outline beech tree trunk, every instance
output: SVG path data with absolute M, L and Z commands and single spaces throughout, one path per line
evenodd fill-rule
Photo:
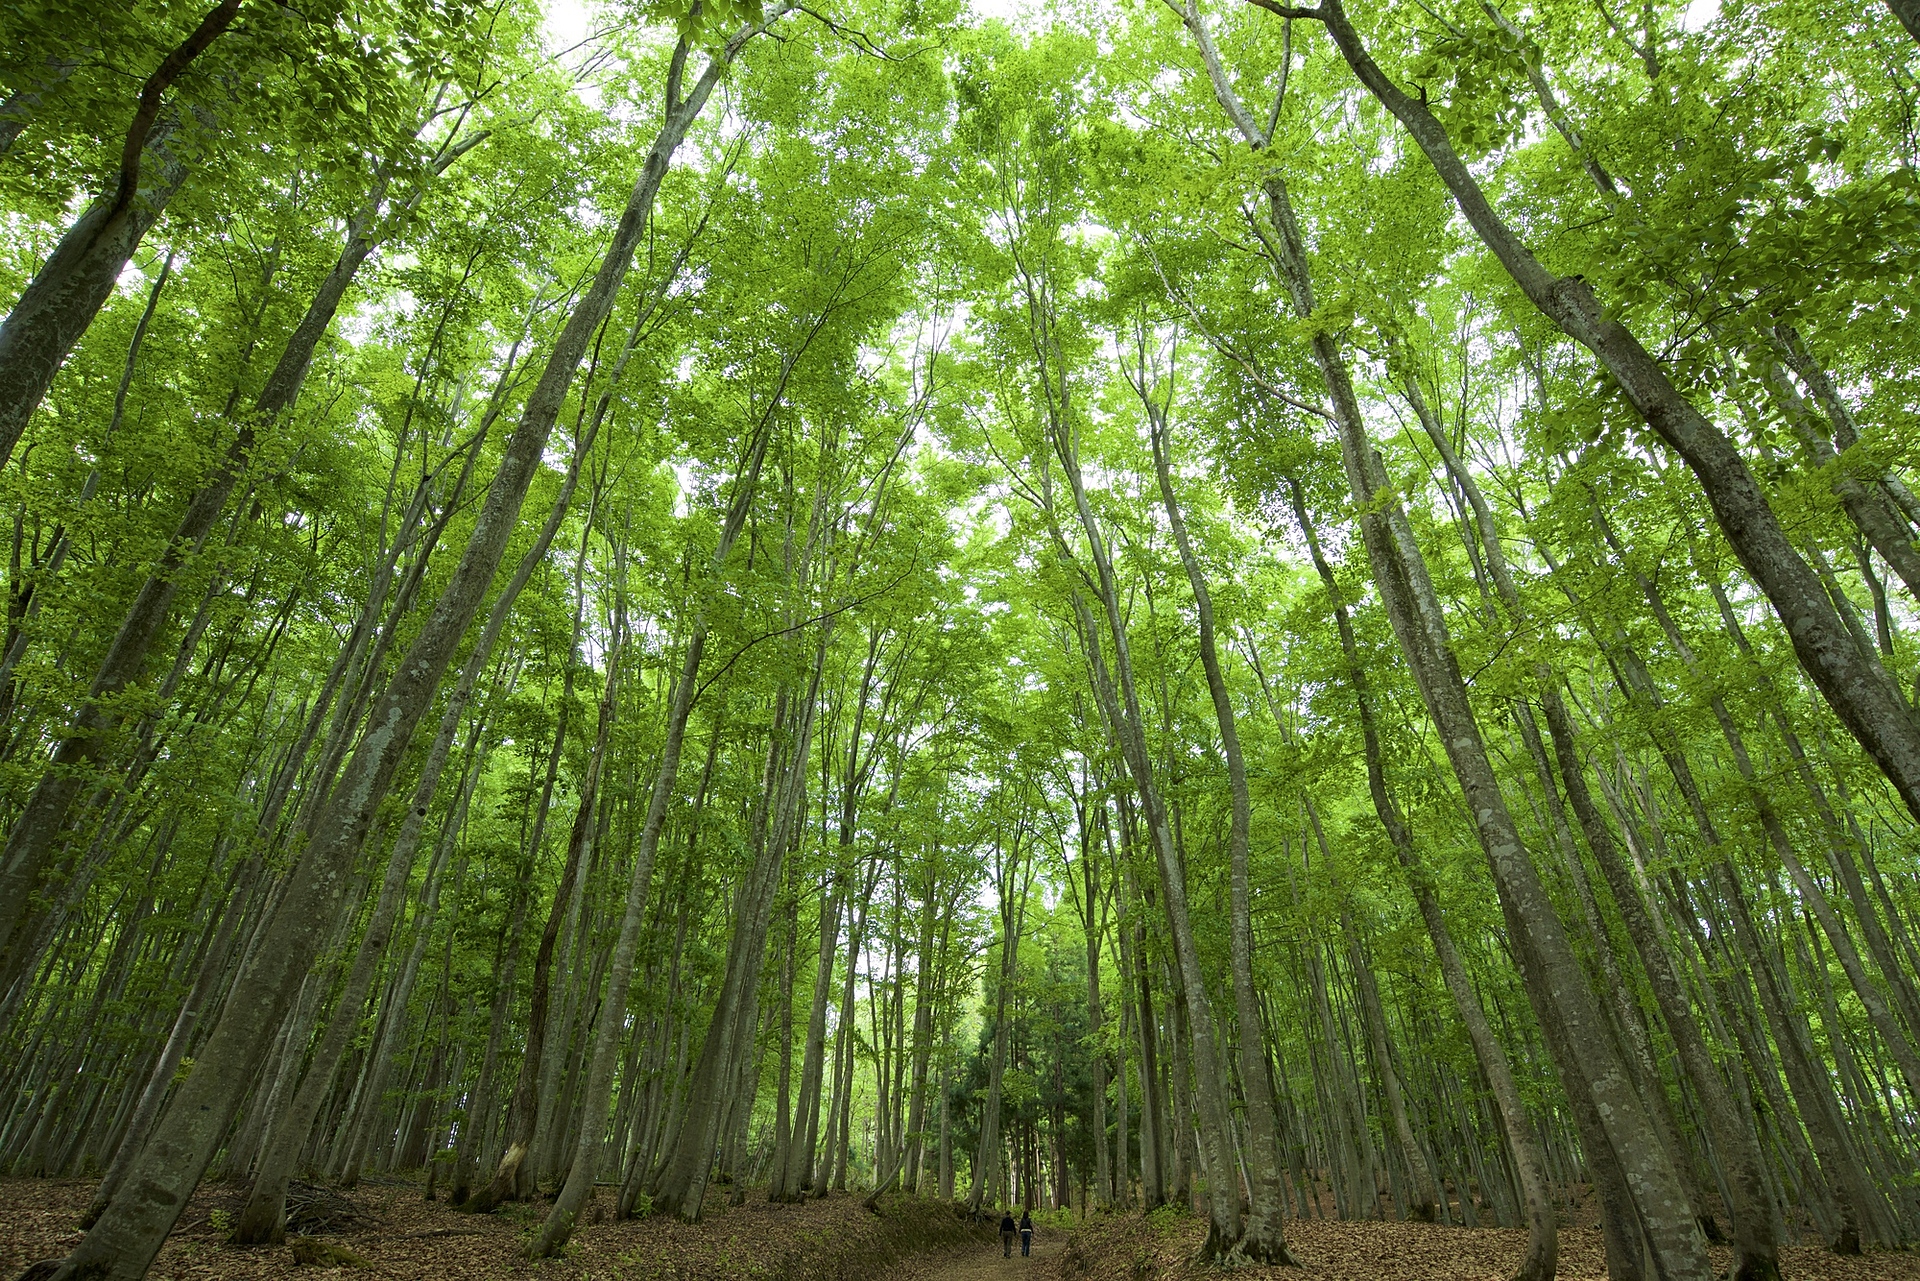
M 968 1202 L 970 1211 L 975 1216 L 1006 1208 L 1000 1172 L 1003 1163 L 1001 1126 L 1004 1076 L 1010 1035 L 1009 1001 L 1017 972 L 1020 938 L 1031 868 L 1022 876 L 1021 845 L 1022 827 L 1016 826 L 1010 848 L 999 851 L 1000 865 L 995 879 L 1001 930 L 999 973 L 995 985 L 993 1021 L 993 1048 L 974 1157 Z
M 1139 394 L 1149 414 L 1155 465 L 1162 501 L 1188 581 L 1194 593 L 1200 655 L 1220 734 L 1230 785 L 1231 813 L 1229 837 L 1231 970 L 1238 1035 L 1239 1068 L 1246 1105 L 1248 1138 L 1246 1158 L 1251 1203 L 1241 1234 L 1226 1257 L 1264 1264 L 1294 1264 L 1283 1239 L 1284 1195 L 1280 1171 L 1278 1123 L 1268 1074 L 1260 1012 L 1254 989 L 1249 858 L 1251 804 L 1244 761 L 1233 710 L 1216 643 L 1213 609 L 1206 577 L 1191 544 L 1171 479 L 1166 406 L 1152 400 L 1143 354 Z M 1432 1217 L 1430 1193 L 1425 1217 Z M 1218 1178 L 1220 1170 L 1209 1170 L 1209 1178 Z M 1424 1178 L 1424 1166 L 1414 1176 Z
M 936 840 L 932 853 L 933 866 L 926 880 L 919 935 L 915 952 L 916 972 L 908 1106 L 905 1121 L 902 1185 L 907 1195 L 917 1194 L 924 1157 L 928 1078 L 933 1042 L 934 1018 L 940 995 L 938 964 L 947 938 L 937 925 L 939 884 L 938 870 L 941 848 Z
M 651 883 L 653 855 L 658 845 L 658 826 L 650 805 L 642 846 L 630 875 L 619 933 L 607 964 L 608 980 L 591 1029 L 585 1079 L 576 1110 L 580 1119 L 569 1172 L 551 1210 L 527 1250 L 529 1258 L 552 1257 L 567 1242 L 598 1175 L 620 1039 L 626 1023 L 633 965 Z M 625 625 L 623 597 L 617 599 L 612 639 L 606 652 L 607 678 L 599 709 L 599 726 L 587 774 L 581 785 L 581 815 L 584 822 L 596 805 L 604 772 L 608 736 L 615 719 Z M 615 549 L 617 592 L 624 593 L 625 549 Z M 655 833 L 650 848 L 644 841 L 648 829 Z M 673 745 L 674 764 L 677 768 L 679 742 Z
M 1210 1225 L 1202 1256 L 1211 1259 L 1230 1258 L 1245 1237 L 1217 1029 L 1192 931 L 1183 866 L 1158 791 L 1144 736 L 1126 631 L 1115 575 L 1099 526 L 1088 503 L 1071 439 L 1067 406 L 1061 404 L 1053 429 L 1055 451 L 1069 480 L 1075 508 L 1093 560 L 1114 653 L 1119 695 L 1110 709 L 1110 717 L 1142 805 L 1164 897 L 1175 962 L 1191 1028 L 1194 1087 L 1200 1127 L 1198 1153 L 1207 1190 Z M 1092 636 L 1095 627 L 1090 613 L 1076 593 L 1084 629 Z M 1113 689 L 1104 674 L 1096 676 L 1096 687 Z
M 1568 801 L 1620 909 L 1690 1083 L 1700 1097 L 1715 1152 L 1729 1170 L 1727 1209 L 1734 1229 L 1735 1281 L 1767 1281 L 1778 1276 L 1775 1216 L 1764 1182 L 1762 1157 L 1752 1129 L 1741 1119 L 1711 1058 L 1670 961 L 1614 848 L 1612 837 L 1586 789 L 1573 730 L 1555 672 L 1544 664 L 1539 667 L 1540 693 Z M 1408 378 L 1405 391 L 1423 427 L 1470 507 L 1495 593 L 1517 621 L 1524 617 L 1523 604 L 1506 562 L 1491 509 L 1470 471 L 1463 465 L 1426 402 L 1416 379 Z M 1529 718 L 1521 726 L 1531 749 L 1539 738 Z M 1542 759 L 1543 786 L 1554 787 L 1552 775 Z M 1612 954 L 1603 935 L 1595 941 L 1605 958 Z M 1660 1082 L 1649 1077 L 1644 1087 L 1658 1092 Z M 1711 1217 L 1701 1213 L 1703 1229 L 1711 1225 Z
M 1314 356 L 1330 395 L 1343 461 L 1370 561 L 1394 630 L 1464 793 L 1488 861 L 1531 1002 L 1548 1033 L 1563 1080 L 1573 1100 L 1577 1113 L 1601 1128 L 1584 1136 L 1591 1147 L 1606 1143 L 1618 1165 L 1653 1256 L 1668 1276 L 1704 1280 L 1710 1273 L 1703 1241 L 1682 1184 L 1616 1052 L 1592 992 L 1510 815 L 1485 747 L 1420 553 L 1389 518 L 1399 510 L 1377 476 L 1377 464 L 1338 344 L 1322 330 L 1312 335 Z M 1282 178 L 1273 173 L 1266 183 L 1276 242 L 1268 246 L 1297 314 L 1308 321 L 1317 313 L 1305 252 Z
M 1914 815 L 1920 818 L 1920 727 L 1875 656 L 1856 645 L 1814 571 L 1794 548 L 1753 475 L 1731 441 L 1679 391 L 1661 365 L 1626 328 L 1613 319 L 1584 279 L 1551 274 L 1493 209 L 1477 180 L 1459 157 L 1446 130 L 1425 103 L 1406 94 L 1375 64 L 1339 0 L 1324 0 L 1318 9 L 1291 9 L 1268 0 L 1252 0 L 1287 16 L 1321 19 L 1356 77 L 1407 129 L 1449 189 L 1469 224 L 1541 313 L 1569 337 L 1592 351 L 1648 426 L 1685 461 L 1699 483 L 1733 549 L 1774 607 L 1801 663 L 1841 721 L 1876 762 Z
M 374 710 L 364 735 L 292 872 L 263 946 L 240 978 L 202 1054 L 114 1200 L 68 1257 L 50 1273 L 53 1281 L 97 1273 L 116 1281 L 139 1281 L 196 1186 L 329 927 L 342 911 L 352 868 L 419 719 L 423 715 L 498 566 L 570 384 L 592 335 L 606 318 L 628 269 L 668 165 L 720 73 L 724 56 L 717 55 L 685 100 L 676 99 L 684 45 L 669 80 L 669 110 L 591 286 L 574 307 L 503 455 L 460 563 Z M 742 32 L 728 46 L 736 50 L 748 33 Z
M 385 197 L 381 181 L 349 235 L 345 247 L 285 345 L 278 363 L 255 401 L 251 415 L 241 418 L 223 461 L 190 500 L 165 551 L 136 594 L 82 702 L 0 852 L 0 984 L 20 958 L 15 955 L 32 918 L 31 895 L 67 828 L 71 804 L 91 781 L 92 768 L 109 749 L 124 715 L 115 698 L 139 677 L 170 616 L 183 565 L 204 546 L 252 454 L 256 440 L 294 403 L 319 341 L 323 337 L 357 271 L 378 244 L 371 231 Z M 109 289 L 124 262 L 124 257 L 108 278 Z
M 1686 1076 L 1700 1102 L 1716 1155 L 1727 1171 L 1728 1209 L 1736 1254 L 1733 1276 L 1736 1281 L 1771 1281 L 1779 1275 L 1773 1211 L 1764 1178 L 1764 1160 L 1754 1133 L 1739 1115 L 1718 1068 L 1712 1058 L 1672 964 L 1587 787 L 1570 718 L 1558 692 L 1544 707 L 1566 793 L 1639 955 Z

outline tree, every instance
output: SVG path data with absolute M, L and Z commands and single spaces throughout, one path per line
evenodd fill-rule
M 855 0 L 832 11 L 703 2 L 657 9 L 550 54 L 539 8 L 27 6 L 0 41 L 0 278 L 16 305 L 0 343 L 21 381 L 0 485 L 11 514 L 0 679 L 0 1163 L 17 1176 L 102 1174 L 83 1240 L 31 1274 L 139 1276 L 205 1174 L 251 1183 L 239 1236 L 274 1240 L 290 1180 L 399 1175 L 474 1212 L 551 1193 L 529 1254 L 561 1254 L 607 1183 L 615 1217 L 854 1193 L 1205 1215 L 1205 1258 L 1286 1262 L 1288 1215 L 1526 1227 L 1525 1281 L 1554 1274 L 1557 1198 L 1593 1192 L 1613 1277 L 1701 1276 L 1723 1230 L 1745 1281 L 1778 1276 L 1782 1246 L 1809 1237 L 1850 1253 L 1914 1239 L 1910 1110 L 1920 1079 L 1920 953 L 1910 767 L 1917 665 L 1911 154 L 1899 8 L 1409 5 L 1175 4 L 1006 25 L 948 6 Z

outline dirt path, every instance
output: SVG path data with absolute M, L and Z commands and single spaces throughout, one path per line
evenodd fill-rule
M 751 1281 L 773 1277 L 829 1281 L 856 1275 L 899 1281 L 1058 1281 L 1069 1245 L 1069 1229 L 1043 1225 L 1036 1232 L 1031 1256 L 1002 1257 L 997 1236 L 960 1222 L 946 1205 L 890 1206 L 885 1218 L 867 1211 L 858 1195 L 781 1206 L 756 1197 L 737 1207 L 719 1198 L 699 1226 L 660 1217 L 619 1224 L 588 1220 L 567 1259 L 531 1267 L 520 1256 L 521 1243 L 543 1215 L 542 1205 L 515 1205 L 495 1216 L 458 1215 L 442 1202 L 424 1202 L 418 1185 L 377 1184 L 351 1192 L 355 1220 L 321 1230 L 325 1239 L 360 1254 L 370 1266 L 355 1270 L 298 1268 L 286 1246 L 249 1248 L 225 1244 L 225 1228 L 239 1208 L 242 1190 L 215 1184 L 198 1193 L 150 1274 L 151 1281 L 581 1281 Z M 1287 1225 L 1288 1240 L 1302 1268 L 1239 1273 L 1249 1281 L 1507 1281 L 1525 1248 L 1523 1231 L 1397 1223 L 1294 1220 Z M 1215 1274 L 1189 1266 L 1204 1237 L 1205 1221 L 1184 1216 L 1156 1221 L 1117 1215 L 1078 1225 L 1071 1281 L 1206 1281 Z M 90 1181 L 0 1179 L 0 1281 L 7 1281 L 30 1262 L 63 1254 L 80 1236 L 73 1226 L 93 1191 Z M 1786 1281 L 1920 1281 L 1920 1255 L 1903 1252 L 1844 1259 L 1812 1245 L 1782 1251 Z M 1606 1281 L 1602 1244 L 1597 1229 L 1569 1228 L 1562 1231 L 1559 1281 Z M 1730 1258 L 1716 1246 L 1713 1260 L 1723 1276 Z
M 1022 1257 L 1016 1240 L 1010 1259 L 1002 1256 L 998 1236 L 990 1243 L 957 1252 L 918 1275 L 915 1281 L 1027 1281 L 1036 1275 L 1035 1270 L 1045 1259 L 1049 1260 L 1066 1246 L 1065 1230 L 1041 1228 L 1035 1232 L 1031 1256 Z

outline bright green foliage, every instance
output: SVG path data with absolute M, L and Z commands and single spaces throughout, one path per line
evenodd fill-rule
M 1350 362 L 1367 429 L 1445 613 L 1444 625 L 1508 803 L 1589 979 L 1654 1051 L 1641 1089 L 1679 1117 L 1694 1184 L 1716 1185 L 1637 945 L 1540 741 L 1542 672 L 1564 691 L 1593 787 L 1709 1044 L 1758 1130 L 1789 1234 L 1844 1236 L 1818 1111 L 1829 1107 L 1864 1187 L 1856 1227 L 1871 1246 L 1920 1234 L 1913 1173 L 1920 1058 L 1920 844 L 1897 793 L 1808 678 L 1694 480 L 1586 351 L 1517 288 L 1317 23 L 1252 7 L 1196 9 L 1263 144 L 1224 112 L 1190 32 L 1167 5 L 1064 6 L 1010 24 L 915 0 L 794 8 L 707 0 L 593 7 L 594 35 L 565 53 L 535 5 L 253 3 L 168 96 L 201 159 L 66 364 L 1 477 L 10 531 L 0 724 L 0 817 L 12 828 L 191 498 L 225 457 L 286 341 L 354 229 L 379 243 L 321 343 L 295 406 L 263 432 L 214 533 L 186 557 L 163 635 L 41 874 L 0 992 L 0 1160 L 20 1174 L 104 1169 L 230 911 L 244 941 L 475 527 L 487 485 L 575 299 L 588 287 L 662 120 L 663 89 L 748 28 L 748 38 L 665 178 L 628 282 L 575 376 L 495 590 L 534 544 L 574 465 L 578 485 L 488 657 L 432 802 L 381 981 L 366 1009 L 333 1010 L 338 989 L 475 624 L 380 812 L 330 953 L 304 986 L 291 1020 L 215 1171 L 244 1174 L 280 1073 L 331 1018 L 358 1029 L 308 1151 L 331 1176 L 431 1169 L 432 1187 L 484 1183 L 519 1066 L 542 923 L 558 922 L 533 1184 L 565 1177 L 597 1008 L 682 666 L 695 635 L 705 638 L 676 784 L 648 889 L 607 1134 L 603 1178 L 663 1160 L 727 967 L 743 891 L 772 831 L 784 831 L 754 1038 L 717 1160 L 733 1189 L 767 1179 L 800 1100 L 811 1011 L 824 1008 L 815 1166 L 839 1186 L 882 1183 L 910 1149 L 919 1190 L 966 1196 L 990 1099 L 997 1097 L 996 1195 L 1136 1204 L 1142 1192 L 1142 1059 L 1157 1057 L 1169 1199 L 1194 1165 L 1175 951 L 1135 783 L 1095 674 L 1113 659 L 1085 529 L 1060 459 L 1071 450 L 1113 556 L 1146 735 L 1227 1039 L 1259 1038 L 1273 1063 L 1290 1211 L 1370 1217 L 1406 1209 L 1412 1185 L 1385 1104 L 1401 1089 L 1451 1222 L 1521 1221 L 1484 1074 L 1369 789 L 1352 665 L 1310 556 L 1305 514 L 1350 614 L 1393 797 L 1501 1041 L 1556 1179 L 1584 1182 L 1580 1140 L 1504 928 L 1474 827 L 1376 587 L 1311 342 L 1335 335 Z M 1905 711 L 1920 697 L 1920 582 L 1903 580 L 1848 507 L 1850 484 L 1915 544 L 1920 388 L 1914 44 L 1889 11 L 1836 4 L 1353 3 L 1352 18 L 1387 74 L 1432 107 L 1491 201 L 1552 271 L 1580 277 L 1733 444 Z M 176 4 L 14 3 L 0 20 L 0 294 L 16 299 L 76 212 L 113 174 L 139 82 L 200 17 Z M 1249 778 L 1254 977 L 1264 1026 L 1239 1027 L 1230 991 L 1230 791 L 1193 597 L 1161 498 L 1142 390 L 1166 409 L 1174 486 L 1207 583 Z M 577 898 L 555 902 L 609 683 L 617 690 Z M 1316 292 L 1314 317 L 1298 315 L 1265 184 L 1282 174 Z M 206 967 L 205 1017 L 183 1033 L 191 1059 L 237 964 Z M 1376 1061 L 1358 969 L 1371 970 L 1393 1062 Z M 714 563 L 731 503 L 746 503 L 731 554 Z

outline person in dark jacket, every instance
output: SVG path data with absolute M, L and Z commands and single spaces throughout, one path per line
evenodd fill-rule
M 1009 1209 L 1004 1213 L 1000 1226 L 1000 1235 L 1003 1247 L 1003 1257 L 1011 1257 L 1011 1250 L 1016 1232 L 1016 1223 Z
M 1031 1216 L 1030 1209 L 1024 1209 L 1019 1221 L 1018 1228 L 1021 1240 L 1021 1251 L 1023 1257 L 1030 1255 L 1034 1229 L 1034 1225 Z

